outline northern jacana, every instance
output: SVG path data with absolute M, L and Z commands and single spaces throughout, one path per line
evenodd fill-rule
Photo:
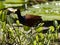
M 20 9 L 18 9 L 12 10 L 14 9 L 10 10 L 9 8 L 9 12 L 14 12 L 16 15 L 17 13 L 18 19 L 19 20 L 21 24 L 31 27 L 37 26 L 42 20 L 41 16 L 37 16 L 29 14 L 24 15 L 26 16 L 21 16 L 21 14 Z
M 34 27 L 38 26 L 39 23 L 43 22 L 42 19 L 42 18 L 43 17 L 30 14 L 26 14 L 25 16 L 22 16 L 19 8 L 17 9 L 10 8 L 8 9 L 9 13 L 8 14 L 12 13 L 10 12 L 17 14 L 18 18 L 18 20 L 19 20 L 21 24 L 28 26 L 28 27 Z M 43 30 L 50 29 L 47 27 L 43 27 Z M 27 31 L 29 32 L 33 32 L 32 31 L 33 28 L 31 28 L 31 31 Z M 44 30 L 44 32 L 45 32 L 45 31 Z

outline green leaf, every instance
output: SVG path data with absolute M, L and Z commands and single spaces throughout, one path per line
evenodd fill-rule
M 43 29 L 43 27 L 40 27 L 36 29 L 37 32 L 41 32 Z
M 5 4 L 5 8 L 14 7 L 19 7 L 24 5 L 22 4 Z
M 41 42 L 39 42 L 39 45 L 45 45 Z
M 56 31 L 55 36 L 55 38 L 58 39 L 58 33 Z
M 6 21 L 6 14 L 5 13 L 7 12 L 3 11 L 1 16 L 1 20 L 4 21 Z
M 52 34 L 49 34 L 48 37 L 48 39 L 51 39 Z
M 17 19 L 16 23 L 19 27 L 20 24 L 19 19 L 18 21 Z
M 6 0 L 6 3 L 9 4 L 20 4 L 24 3 L 24 0 Z
M 3 2 L 1 0 L 0 2 L 0 10 L 5 8 L 5 6 Z
M 55 19 L 53 23 L 56 28 L 58 25 L 58 23 Z
M 54 27 L 52 26 L 50 26 L 49 29 L 51 32 L 54 32 Z
M 43 33 L 39 33 L 39 37 L 41 38 L 42 41 L 44 38 L 44 34 Z
M 10 16 L 12 15 L 7 15 L 7 23 L 11 25 L 14 21 L 14 19 Z
M 5 31 L 6 26 L 6 22 L 2 22 L 2 27 Z
M 36 41 L 39 41 L 39 38 L 37 34 L 36 37 Z
M 36 45 L 36 40 L 32 43 L 35 45 Z
M 25 31 L 27 31 L 31 28 L 29 27 L 24 25 L 24 27 L 23 27 Z

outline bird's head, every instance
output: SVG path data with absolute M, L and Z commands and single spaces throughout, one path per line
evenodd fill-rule
M 16 8 L 18 9 L 11 8 L 6 9 L 8 10 L 9 14 L 11 13 L 15 13 L 16 14 L 20 13 L 20 9 Z

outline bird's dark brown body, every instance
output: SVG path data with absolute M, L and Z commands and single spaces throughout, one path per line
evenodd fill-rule
M 29 14 L 28 14 L 24 16 L 25 18 L 25 22 L 26 20 L 25 25 L 32 27 L 30 26 L 36 26 L 42 21 L 41 16 L 36 16 Z

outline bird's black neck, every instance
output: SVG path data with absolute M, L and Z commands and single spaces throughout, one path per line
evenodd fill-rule
M 19 19 L 21 19 L 22 18 L 21 13 L 22 12 L 18 12 L 16 13 Z
M 22 15 L 21 17 L 21 13 L 20 10 L 17 9 L 16 13 L 20 22 L 23 23 L 25 22 L 25 19 Z

